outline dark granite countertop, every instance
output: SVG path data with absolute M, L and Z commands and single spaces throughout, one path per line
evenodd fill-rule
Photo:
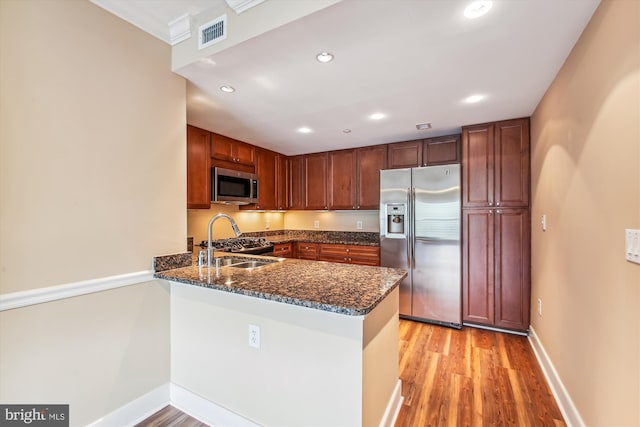
M 279 258 L 279 261 L 257 269 L 245 269 L 227 266 L 220 267 L 218 271 L 214 268 L 191 266 L 155 272 L 154 277 L 162 279 L 265 299 L 290 304 L 349 315 L 365 315 L 375 308 L 400 282 L 408 274 L 399 268 L 375 267 L 336 263 Z M 251 259 L 264 258 L 275 259 L 272 257 L 246 256 Z M 229 253 L 216 253 L 216 256 L 229 256 Z
M 368 246 L 379 246 L 379 234 L 370 232 L 354 232 L 332 231 L 302 230 L 281 230 L 279 231 L 246 233 L 247 236 L 252 235 L 259 237 L 263 237 L 267 240 L 276 244 L 283 243 L 298 242 L 337 244 L 357 245 Z

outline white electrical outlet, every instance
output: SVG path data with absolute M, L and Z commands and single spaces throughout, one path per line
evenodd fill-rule
M 260 330 L 259 326 L 249 324 L 249 346 L 252 347 L 260 349 Z
M 542 316 L 542 299 L 538 298 L 538 308 L 537 306 L 538 314 L 541 318 Z
M 267 231 L 270 227 L 270 221 L 271 220 L 267 219 L 265 221 L 265 229 L 267 229 Z
M 314 228 L 318 229 L 319 227 L 320 229 L 320 224 L 319 220 L 314 220 Z
M 363 228 L 363 221 L 359 220 L 357 221 L 356 222 L 356 227 L 358 230 L 362 230 Z
M 546 214 L 543 214 L 541 217 L 541 222 L 542 230 L 544 233 L 547 229 L 547 221 Z
M 626 260 L 631 262 L 640 264 L 640 230 L 626 229 L 625 232 L 625 256 Z

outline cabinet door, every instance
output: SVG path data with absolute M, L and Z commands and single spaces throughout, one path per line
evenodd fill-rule
M 255 148 L 251 145 L 225 136 L 213 133 L 212 135 L 211 150 L 211 156 L 215 159 L 237 164 L 249 166 L 254 166 L 255 161 L 254 156 Z
M 210 150 L 210 132 L 188 125 L 187 128 L 187 209 L 209 209 L 211 205 Z
M 494 320 L 494 210 L 482 209 L 477 210 L 463 210 L 462 263 L 463 311 L 463 321 L 487 325 L 492 325 Z
M 236 160 L 236 162 L 241 164 L 248 165 L 254 165 L 255 161 L 255 149 L 252 145 L 238 141 L 235 145 L 234 151 Z
M 388 144 L 388 160 L 386 168 L 390 169 L 401 168 L 408 168 L 421 166 L 423 157 L 423 140 L 417 140 L 413 141 L 403 142 L 398 143 Z
M 304 160 L 302 155 L 289 157 L 287 158 L 288 180 L 288 191 L 289 195 L 288 200 L 288 209 L 299 210 L 304 209 L 304 178 L 303 174 L 304 166 Z
M 286 157 L 278 154 L 276 157 L 276 206 L 278 210 L 286 210 L 288 206 L 288 165 Z
M 268 150 L 259 149 L 257 152 L 256 161 L 256 173 L 258 177 L 258 202 L 255 207 L 257 209 L 277 209 L 276 202 L 276 153 Z
M 304 161 L 304 199 L 305 201 L 304 208 L 312 210 L 324 210 L 328 209 L 327 181 L 328 173 L 328 152 L 303 155 Z
M 495 211 L 495 324 L 496 327 L 525 331 L 529 328 L 530 304 L 530 221 L 528 208 L 500 208 Z
M 475 207 L 489 207 L 493 206 L 494 198 L 493 187 L 494 189 L 494 175 L 493 171 L 494 165 L 494 124 L 483 124 L 474 126 L 464 127 L 462 134 L 462 204 L 464 208 Z
M 233 145 L 234 143 L 232 139 L 225 136 L 213 133 L 211 143 L 211 157 L 216 159 L 225 161 L 234 162 L 235 157 L 233 151 Z
M 356 181 L 355 176 L 356 164 L 355 166 L 356 158 L 355 150 L 341 150 L 328 152 L 329 164 L 328 182 L 329 194 L 329 209 L 339 210 L 347 210 L 356 209 Z
M 460 163 L 461 136 L 459 134 L 427 139 L 424 140 L 423 151 L 423 160 L 422 164 L 425 166 Z
M 380 170 L 385 168 L 387 161 L 387 145 L 380 145 L 356 149 L 356 178 L 357 182 L 356 205 L 356 209 L 379 209 L 380 179 Z
M 529 202 L 529 160 L 530 156 L 529 119 L 518 119 L 499 122 L 495 123 L 495 179 L 495 206 L 508 207 L 515 206 L 519 207 L 528 206 Z

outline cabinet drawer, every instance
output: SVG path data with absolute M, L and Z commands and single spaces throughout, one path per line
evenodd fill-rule
M 293 247 L 292 243 L 284 243 L 282 244 L 275 244 L 274 247 L 274 256 L 281 257 L 292 257 L 293 255 Z
M 366 265 L 371 265 L 378 266 L 380 263 L 379 247 L 373 246 L 350 245 L 332 244 L 321 244 L 319 250 L 319 260 L 323 261 L 338 262 Z
M 300 242 L 296 244 L 296 249 L 297 257 L 301 259 L 318 260 L 318 243 L 310 243 Z

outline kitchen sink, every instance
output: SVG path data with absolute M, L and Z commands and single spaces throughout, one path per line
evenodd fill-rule
M 214 266 L 216 258 L 220 260 L 220 266 L 237 268 L 250 269 L 260 268 L 279 261 L 277 258 L 272 260 L 263 258 L 252 258 L 242 257 L 224 256 L 226 257 L 214 258 Z
M 249 262 L 244 262 L 236 264 L 232 264 L 228 266 L 238 268 L 257 268 L 265 266 L 270 264 L 273 262 L 252 261 L 247 261 Z

